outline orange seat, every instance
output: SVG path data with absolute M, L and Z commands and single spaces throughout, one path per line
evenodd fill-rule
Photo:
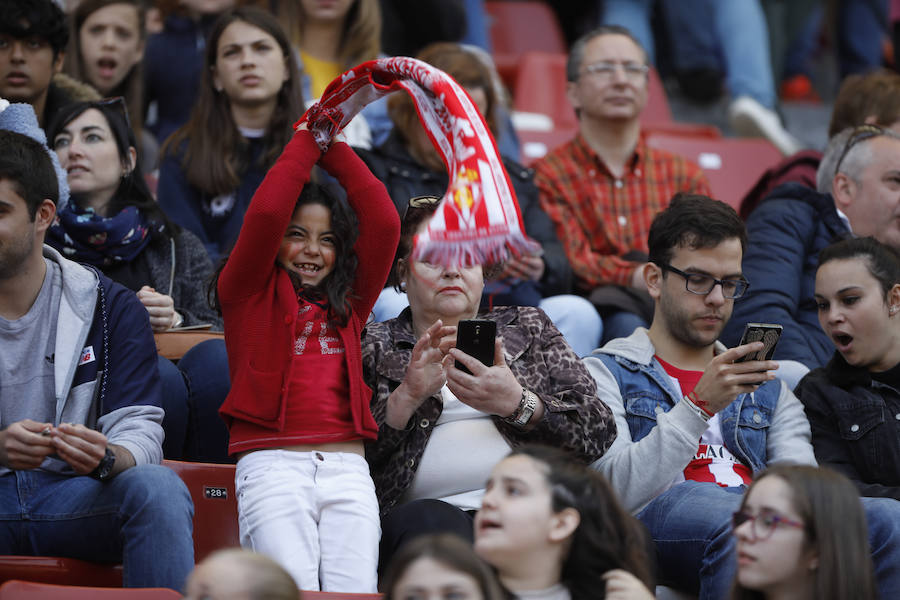
M 193 531 L 195 562 L 199 562 L 214 550 L 239 545 L 237 506 L 234 490 L 235 466 L 226 464 L 196 463 L 164 460 L 163 464 L 176 472 L 186 485 L 191 495 L 194 505 Z M 122 587 L 122 566 L 97 563 L 68 558 L 19 556 L 0 556 L 0 582 L 17 579 L 64 585 L 85 586 Z
M 489 33 L 494 61 L 501 78 L 510 90 L 514 89 L 522 55 L 529 51 L 540 51 L 566 54 L 567 47 L 562 31 L 555 13 L 546 3 L 534 0 L 518 1 L 493 0 L 483 3 L 489 20 Z
M 58 585 L 15 580 L 11 580 L 0 586 L 0 600 L 91 600 L 95 599 L 104 600 L 126 599 L 145 600 L 172 600 L 182 598 L 181 594 L 173 590 L 165 588 L 123 588 L 85 587 L 70 585 Z
M 185 330 L 172 330 L 156 333 L 154 333 L 154 337 L 158 354 L 173 361 L 176 361 L 183 357 L 185 353 L 199 343 L 212 339 L 224 339 L 224 333 L 220 332 L 213 332 L 201 329 L 187 329 Z
M 647 137 L 647 141 L 650 146 L 669 151 L 682 156 L 698 164 L 704 171 L 709 181 L 712 195 L 716 199 L 726 202 L 738 210 L 743 197 L 765 171 L 783 158 L 781 154 L 768 140 L 744 138 L 702 138 L 650 133 Z
M 199 463 L 167 460 L 162 463 L 176 472 L 186 485 L 191 495 L 194 505 L 193 531 L 195 562 L 198 563 L 215 550 L 240 545 L 237 510 L 234 481 L 235 473 L 235 465 L 225 464 Z

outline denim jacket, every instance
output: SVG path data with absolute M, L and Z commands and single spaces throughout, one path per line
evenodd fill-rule
M 873 379 L 865 369 L 849 365 L 837 351 L 826 367 L 813 370 L 797 385 L 796 392 L 804 405 L 811 424 L 813 445 L 818 460 L 843 473 L 855 483 L 863 496 L 890 497 L 900 500 L 900 389 Z
M 585 363 L 597 382 L 599 397 L 611 407 L 620 433 L 607 454 L 593 464 L 607 476 L 629 510 L 636 512 L 672 485 L 695 455 L 701 437 L 708 424 L 687 406 L 677 385 L 654 357 L 654 349 L 645 329 L 638 329 L 631 337 L 614 340 L 585 359 Z M 810 428 L 801 404 L 781 381 L 775 380 L 761 386 L 756 392 L 739 396 L 719 413 L 720 425 L 725 446 L 736 458 L 756 472 L 775 462 L 815 463 L 810 440 Z

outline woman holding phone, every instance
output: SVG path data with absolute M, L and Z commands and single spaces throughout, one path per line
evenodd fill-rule
M 841 472 L 854 482 L 862 495 L 900 499 L 900 258 L 897 251 L 871 238 L 852 238 L 826 247 L 820 255 L 815 284 L 815 293 L 820 324 L 836 346 L 835 354 L 826 366 L 811 371 L 794 390 L 803 403 L 812 431 L 812 441 L 817 460 Z
M 411 259 L 412 241 L 438 207 L 439 199 L 430 196 L 411 199 L 401 222 L 401 237 L 389 282 L 408 294 L 409 307 L 394 319 L 367 326 L 362 341 L 364 379 L 373 390 L 372 411 L 380 429 L 377 441 L 370 443 L 366 451 L 383 515 L 381 561 L 384 565 L 405 537 L 427 532 L 451 531 L 472 539 L 472 514 L 478 509 L 491 468 L 513 448 L 530 441 L 565 448 L 580 462 L 590 463 L 604 453 L 614 438 L 611 411 L 597 398 L 595 384 L 577 356 L 543 312 L 533 307 L 504 307 L 478 312 L 485 278 L 482 265 L 448 268 Z M 454 347 L 459 322 L 477 317 L 496 323 L 492 367 Z M 472 373 L 468 374 L 454 364 L 458 361 Z

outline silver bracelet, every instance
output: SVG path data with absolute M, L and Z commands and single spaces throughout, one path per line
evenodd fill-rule
M 505 421 L 519 428 L 524 428 L 528 423 L 535 412 L 538 400 L 537 396 L 523 387 L 520 402 L 515 411 L 509 416 L 504 418 Z
M 682 400 L 687 405 L 690 410 L 696 414 L 706 422 L 707 422 L 711 419 L 711 415 L 695 404 L 687 397 L 689 396 L 684 396 Z

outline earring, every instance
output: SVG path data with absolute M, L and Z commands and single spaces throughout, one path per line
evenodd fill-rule
M 892 305 L 889 310 L 889 314 L 893 315 L 894 314 L 897 312 L 898 308 L 896 305 Z
M 400 291 L 404 293 L 406 292 L 406 283 L 405 281 L 401 281 L 399 285 Z

